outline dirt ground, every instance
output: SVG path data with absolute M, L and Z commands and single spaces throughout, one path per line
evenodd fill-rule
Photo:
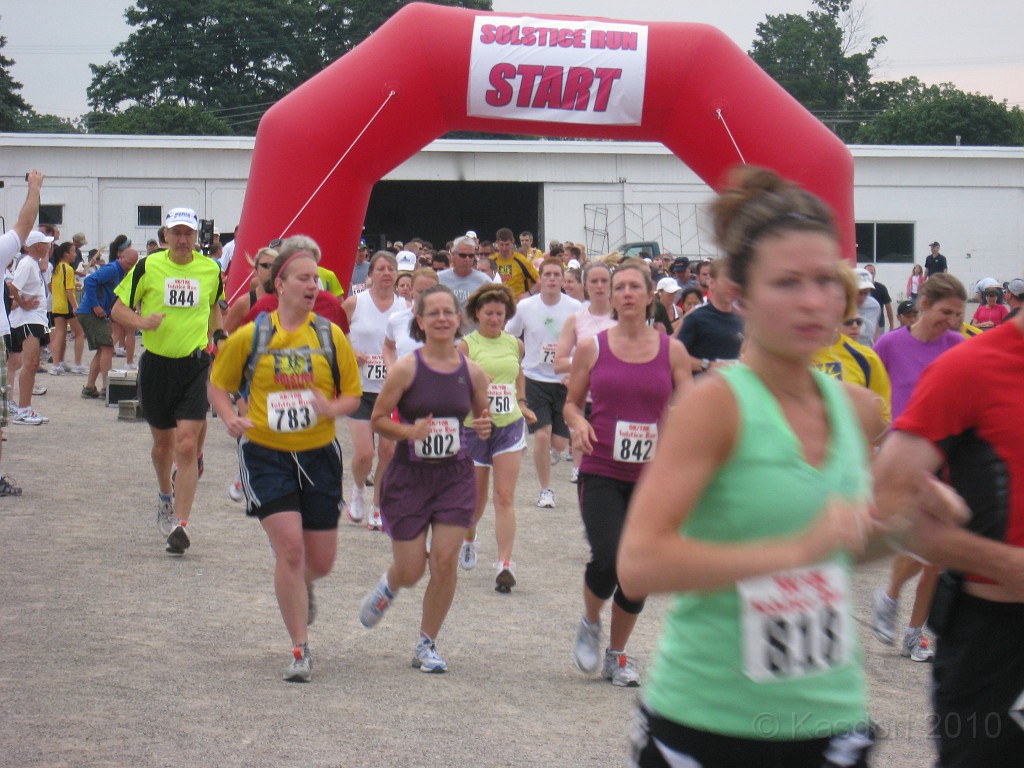
M 0 498 L 0 649 L 0 766 L 451 766 L 611 766 L 624 764 L 630 719 L 639 692 L 581 675 L 572 664 L 571 650 L 581 609 L 582 572 L 588 555 L 567 462 L 554 469 L 557 508 L 537 510 L 535 471 L 527 458 L 518 486 L 517 587 L 509 597 L 493 591 L 495 549 L 490 509 L 482 522 L 480 565 L 460 574 L 458 592 L 437 646 L 451 667 L 447 675 L 424 675 L 410 666 L 423 586 L 401 593 L 389 615 L 371 632 L 358 623 L 358 603 L 390 561 L 386 536 L 342 522 L 336 570 L 318 586 L 319 615 L 311 630 L 315 677 L 308 686 L 281 682 L 291 647 L 273 599 L 271 552 L 264 533 L 224 492 L 236 469 L 234 444 L 216 419 L 211 422 L 191 532 L 194 544 L 183 559 L 167 556 L 155 523 L 155 482 L 149 460 L 150 436 L 145 423 L 118 421 L 118 409 L 78 397 L 84 377 L 39 375 L 49 392 L 34 403 L 52 422 L 42 427 L 9 426 L 1 466 L 25 488 L 22 498 Z M 873 639 L 867 627 L 870 590 L 884 579 L 888 563 L 876 563 L 857 574 L 855 601 L 872 700 L 871 711 L 882 732 L 873 764 L 898 768 L 931 765 L 934 753 L 929 734 L 930 665 L 912 663 Z M 667 598 L 653 598 L 638 624 L 630 650 L 645 667 L 651 660 Z M 341 423 L 338 430 L 347 456 L 349 435 Z

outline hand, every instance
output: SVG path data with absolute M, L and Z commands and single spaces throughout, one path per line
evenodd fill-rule
M 23 308 L 28 310 L 37 308 L 40 304 L 40 299 L 36 296 L 27 296 L 23 294 L 20 294 L 18 303 Z
M 27 180 L 29 188 L 32 189 L 39 190 L 41 187 L 45 178 L 44 174 L 34 169 L 27 174 Z
M 313 397 L 312 410 L 320 417 L 326 417 L 335 418 L 334 407 L 334 400 L 329 400 L 318 390 L 313 390 Z
M 487 439 L 491 434 L 493 423 L 488 409 L 484 407 L 479 416 L 475 417 L 472 422 L 472 426 L 480 439 Z
M 368 356 L 364 353 L 354 350 L 355 357 L 358 365 L 360 367 L 364 366 L 367 362 Z
M 237 439 L 241 437 L 250 429 L 254 426 L 252 421 L 249 418 L 240 416 L 236 414 L 228 419 L 224 419 L 224 424 L 230 436 Z
M 425 439 L 430 433 L 432 418 L 432 413 L 416 420 L 412 425 L 406 425 L 410 428 L 406 439 L 412 442 Z
M 155 330 L 160 326 L 165 316 L 163 313 L 154 313 L 146 316 L 142 316 L 139 325 L 140 328 L 144 330 Z
M 536 424 L 537 420 L 537 415 L 528 407 L 521 403 L 520 404 L 520 409 L 528 425 Z
M 871 516 L 870 508 L 867 503 L 832 498 L 827 503 L 824 510 L 799 539 L 803 553 L 801 559 L 803 565 L 817 562 L 837 550 L 846 550 L 854 554 L 861 554 L 864 550 L 867 540 L 876 528 Z
M 591 455 L 593 452 L 593 445 L 598 442 L 596 435 L 590 423 L 584 420 L 584 429 L 571 428 L 571 440 L 574 453 L 578 451 L 585 455 Z
M 93 314 L 101 319 L 106 318 L 106 314 L 100 305 L 95 305 L 92 310 Z

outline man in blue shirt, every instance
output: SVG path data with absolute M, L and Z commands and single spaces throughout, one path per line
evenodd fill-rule
M 108 374 L 112 366 L 113 348 L 110 316 L 115 299 L 114 290 L 138 260 L 138 252 L 130 245 L 119 252 L 116 259 L 84 278 L 82 298 L 78 305 L 77 315 L 91 350 L 96 352 L 91 361 L 86 384 L 82 389 L 81 396 L 87 399 L 96 399 L 104 396 Z M 97 378 L 102 375 L 102 390 L 96 388 Z

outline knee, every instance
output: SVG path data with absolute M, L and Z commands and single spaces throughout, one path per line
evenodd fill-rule
M 494 491 L 494 505 L 496 510 L 507 511 L 514 511 L 514 489 L 498 488 L 496 487 Z
M 595 596 L 602 600 L 607 600 L 615 593 L 617 582 L 616 573 L 614 567 L 610 568 L 598 561 L 593 560 L 586 566 L 584 582 L 587 587 Z
M 633 599 L 626 596 L 622 590 L 621 586 L 618 586 L 614 594 L 614 603 L 627 614 L 636 615 L 642 611 L 645 603 L 645 598 Z
M 394 588 L 411 586 L 419 582 L 425 572 L 426 566 L 426 558 L 414 562 L 402 561 L 395 561 L 393 567 L 397 583 L 391 585 Z
M 305 558 L 305 568 L 316 580 L 329 574 L 333 567 L 335 559 L 334 553 L 311 553 L 307 551 Z
M 178 456 L 186 459 L 196 455 L 197 449 L 197 438 L 195 434 L 185 433 L 179 428 L 176 438 L 175 449 Z
M 297 537 L 289 537 L 282 540 L 275 542 L 274 550 L 279 567 L 283 568 L 290 571 L 303 571 L 307 565 L 305 562 L 305 554 L 303 544 L 301 538 Z

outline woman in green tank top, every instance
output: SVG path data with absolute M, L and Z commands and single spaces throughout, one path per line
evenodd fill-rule
M 643 699 L 633 744 L 634 764 L 646 766 L 684 765 L 687 758 L 702 766 L 781 765 L 792 766 L 865 765 L 872 742 L 861 659 L 850 611 L 851 557 L 862 551 L 871 529 L 867 434 L 877 435 L 882 425 L 870 397 L 811 369 L 811 356 L 828 342 L 845 309 L 838 238 L 827 207 L 815 197 L 767 170 L 745 167 L 713 205 L 716 235 L 745 320 L 743 362 L 709 376 L 686 394 L 668 416 L 663 446 L 633 497 L 619 553 L 619 576 L 623 588 L 639 594 L 675 592 Z M 830 763 L 839 754 L 849 762 Z

